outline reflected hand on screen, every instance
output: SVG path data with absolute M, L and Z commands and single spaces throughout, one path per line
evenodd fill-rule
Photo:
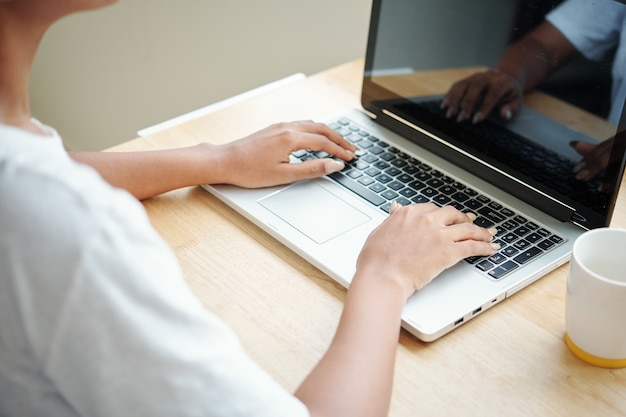
M 576 165 L 573 170 L 577 180 L 584 181 L 591 181 L 608 167 L 610 155 L 614 141 L 614 137 L 597 144 L 580 141 L 574 141 L 569 144 L 575 151 L 583 157 Z
M 523 97 L 523 91 L 520 83 L 510 75 L 498 69 L 477 73 L 454 83 L 447 93 L 440 106 L 447 111 L 447 118 L 455 118 L 459 122 L 470 120 L 474 123 L 478 123 L 482 121 L 495 109 L 503 120 L 510 120 L 517 114 L 521 106 Z

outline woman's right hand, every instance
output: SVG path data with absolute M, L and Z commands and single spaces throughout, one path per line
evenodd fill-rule
M 354 279 L 388 279 L 403 287 L 407 298 L 412 294 L 426 285 L 441 272 L 463 259 L 472 256 L 487 256 L 493 254 L 500 246 L 491 242 L 497 229 L 486 229 L 473 224 L 476 215 L 461 212 L 451 206 L 439 207 L 431 203 L 404 206 L 394 203 L 389 216 L 381 225 L 370 234 L 357 261 L 357 273 Z

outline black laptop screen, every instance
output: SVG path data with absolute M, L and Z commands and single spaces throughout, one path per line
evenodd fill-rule
M 569 54 L 563 62 L 550 62 L 549 73 L 535 86 L 523 93 L 523 104 L 515 106 L 515 78 L 500 77 L 506 82 L 498 81 L 498 66 L 552 57 L 544 52 L 511 46 L 525 37 L 551 35 L 540 28 L 547 20 L 555 31 L 566 14 L 562 9 L 568 1 L 465 0 L 374 0 L 362 96 L 362 106 L 376 115 L 379 121 L 433 152 L 437 153 L 563 221 L 573 221 L 587 228 L 594 228 L 608 224 L 624 167 L 624 142 L 618 126 L 625 100 L 611 74 L 619 49 L 620 32 L 611 33 L 589 59 L 579 53 Z M 611 0 L 591 2 L 600 14 L 603 8 L 617 8 L 612 14 L 624 12 L 625 5 Z M 480 111 L 485 100 L 494 102 L 493 110 L 486 115 Z M 583 152 L 598 154 L 596 159 L 583 159 Z

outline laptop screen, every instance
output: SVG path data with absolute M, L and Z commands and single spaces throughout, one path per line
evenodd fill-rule
M 562 221 L 571 221 L 589 229 L 608 225 L 624 168 L 625 140 L 618 126 L 623 108 L 625 91 L 612 76 L 616 55 L 619 61 L 619 30 L 601 35 L 606 37 L 588 58 L 578 52 L 559 64 L 551 62 L 549 72 L 538 85 L 523 93 L 523 105 L 505 108 L 514 98 L 515 88 L 490 81 L 505 58 L 510 62 L 547 58 L 543 52 L 512 46 L 548 20 L 554 29 L 568 23 L 568 4 L 579 0 L 553 1 L 539 0 L 374 0 L 361 102 L 383 124 L 429 150 L 442 156 Z M 591 1 L 593 12 L 604 13 L 603 8 L 611 8 L 611 17 L 626 13 L 624 4 L 610 0 Z M 478 114 L 483 103 L 490 100 L 496 104 L 489 114 Z M 474 105 L 459 118 L 466 98 Z

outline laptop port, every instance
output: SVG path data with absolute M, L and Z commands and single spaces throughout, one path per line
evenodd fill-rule
M 461 324 L 464 320 L 463 316 L 462 318 L 461 318 L 454 322 L 454 326 L 457 326 Z
M 482 311 L 482 307 L 480 307 L 476 309 L 472 312 L 473 317 L 474 316 L 481 312 Z

